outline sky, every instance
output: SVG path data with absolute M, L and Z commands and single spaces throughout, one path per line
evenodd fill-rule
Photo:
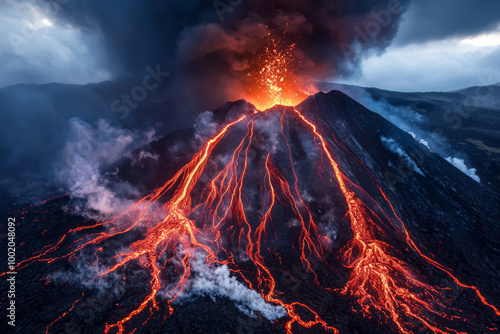
M 339 81 L 356 85 L 380 88 L 397 91 L 448 91 L 473 86 L 494 84 L 500 82 L 500 2 L 492 0 L 475 1 L 467 0 L 421 0 L 412 2 L 407 12 L 403 15 L 399 30 L 391 45 L 381 54 L 371 54 L 361 62 L 361 70 L 353 76 Z
M 79 29 L 68 24 L 63 25 L 55 21 L 53 16 L 55 13 L 39 1 L 32 1 L 0 0 L 0 29 L 2 33 L 0 39 L 0 61 L 2 65 L 0 69 L 0 87 L 21 83 L 38 84 L 53 82 L 80 84 L 103 81 L 111 78 L 110 73 L 94 52 L 99 46 L 98 42 L 94 36 L 85 34 Z
M 144 71 L 144 67 L 177 56 L 173 50 L 189 43 L 178 43 L 187 34 L 195 35 L 189 27 L 200 27 L 199 22 L 208 22 L 220 20 L 223 28 L 233 10 L 225 11 L 222 16 L 212 7 L 212 2 L 199 0 L 176 2 L 149 0 L 147 5 L 134 0 L 103 2 L 88 0 L 0 0 L 0 28 L 2 32 L 0 39 L 0 87 L 21 83 L 39 84 L 53 82 L 80 84 L 113 80 L 136 71 Z M 368 48 L 358 55 L 350 71 L 344 71 L 342 67 L 334 68 L 328 80 L 400 91 L 447 91 L 470 86 L 491 84 L 500 82 L 500 2 L 496 0 L 420 0 L 411 2 L 394 29 L 384 34 L 384 40 L 375 46 Z M 358 0 L 350 10 L 355 13 L 361 7 L 373 4 L 375 12 L 379 13 L 389 1 Z M 373 20 L 355 22 L 356 15 L 352 18 L 349 29 L 359 26 L 363 30 Z M 176 19 L 160 21 L 161 15 L 176 12 Z M 233 2 L 240 3 L 242 8 L 247 5 L 245 0 Z M 167 55 L 159 59 L 155 54 Z M 323 5 L 328 1 L 316 1 Z M 332 60 L 337 58 L 332 51 Z

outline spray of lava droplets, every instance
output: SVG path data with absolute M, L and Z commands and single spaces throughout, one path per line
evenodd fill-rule
M 283 107 L 241 116 L 222 127 L 191 160 L 160 187 L 134 204 L 125 212 L 111 220 L 72 229 L 53 245 L 44 248 L 18 265 L 18 271 L 34 262 L 51 262 L 62 259 L 72 259 L 88 248 L 100 253 L 106 246 L 106 242 L 134 231 L 142 231 L 142 237 L 131 243 L 127 250 L 115 255 L 113 265 L 98 275 L 97 279 L 118 271 L 131 262 L 138 262 L 150 275 L 150 290 L 133 310 L 119 320 L 105 325 L 104 333 L 134 333 L 138 328 L 133 328 L 131 320 L 145 313 L 159 310 L 158 296 L 160 291 L 166 292 L 169 315 L 174 311 L 173 303 L 188 285 L 193 270 L 192 263 L 197 254 L 203 254 L 207 266 L 225 265 L 250 288 L 258 292 L 265 301 L 284 308 L 289 316 L 285 326 L 287 333 L 292 333 L 294 324 L 308 328 L 318 326 L 329 332 L 338 333 L 335 324 L 327 323 L 318 311 L 309 305 L 284 297 L 276 278 L 276 270 L 269 266 L 269 258 L 275 254 L 268 247 L 274 228 L 272 222 L 273 212 L 280 206 L 294 217 L 297 240 L 294 246 L 304 270 L 316 276 L 309 259 L 316 258 L 324 261 L 332 241 L 319 227 L 307 202 L 302 198 L 294 163 L 290 138 L 285 131 L 292 122 L 307 130 L 321 156 L 317 169 L 323 179 L 342 192 L 354 237 L 342 250 L 341 260 L 351 271 L 350 278 L 343 288 L 321 287 L 330 293 L 338 293 L 351 299 L 359 306 L 352 309 L 368 317 L 376 316 L 401 333 L 409 334 L 417 327 L 436 333 L 463 333 L 452 328 L 455 321 L 465 328 L 470 320 L 462 312 L 453 308 L 443 299 L 441 290 L 446 289 L 431 285 L 405 262 L 397 258 L 396 253 L 382 238 L 384 234 L 378 223 L 385 219 L 403 231 L 401 235 L 410 248 L 424 261 L 450 277 L 457 286 L 469 289 L 479 297 L 479 301 L 499 317 L 500 311 L 488 302 L 476 287 L 462 283 L 450 270 L 423 253 L 413 240 L 382 188 L 377 188 L 391 210 L 387 214 L 378 203 L 343 173 L 330 148 L 329 140 L 334 140 L 344 149 L 332 134 L 324 134 L 321 129 L 296 108 Z M 261 106 L 296 103 L 297 97 L 286 81 L 287 69 L 286 62 L 293 49 L 293 44 L 283 53 L 276 47 L 266 50 L 266 60 L 260 70 L 261 82 L 268 89 L 258 96 Z M 281 139 L 288 151 L 288 173 L 279 168 L 273 149 L 261 147 L 264 157 L 257 168 L 250 168 L 252 147 L 260 147 L 265 142 L 258 130 L 258 122 L 274 115 L 278 115 L 281 126 Z M 238 131 L 244 132 L 223 168 L 212 171 L 207 167 L 214 158 L 214 150 L 226 137 Z M 252 214 L 245 206 L 247 196 L 245 192 L 251 170 L 261 170 L 258 181 L 262 205 L 258 215 Z M 238 267 L 236 258 L 243 253 L 251 262 L 254 270 L 244 270 Z M 70 250 L 59 256 L 52 254 L 67 246 Z M 59 319 L 71 312 L 78 300 Z M 209 181 L 202 181 L 202 175 L 210 175 Z M 70 242 L 71 235 L 81 235 Z M 367 204 L 360 198 L 368 198 Z M 54 327 L 55 320 L 47 328 Z M 278 268 L 285 273 L 287 268 Z
M 276 105 L 294 106 L 300 103 L 308 96 L 316 92 L 314 88 L 305 88 L 307 80 L 296 73 L 297 68 L 300 67 L 300 62 L 295 55 L 296 51 L 296 44 L 286 44 L 280 40 L 271 39 L 263 51 L 258 54 L 256 62 L 258 64 L 255 70 L 248 73 L 250 84 L 248 88 L 248 101 L 255 105 L 260 110 L 265 110 Z

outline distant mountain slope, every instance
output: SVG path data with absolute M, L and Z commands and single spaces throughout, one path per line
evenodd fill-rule
M 192 122 L 199 110 L 187 112 L 181 108 L 173 108 L 175 98 L 169 91 L 166 85 L 158 84 L 155 89 L 147 90 L 142 87 L 142 79 L 129 78 L 119 82 L 106 82 L 84 85 L 73 85 L 56 83 L 39 85 L 22 84 L 0 88 L 0 157 L 2 161 L 0 168 L 0 179 L 7 177 L 21 179 L 29 177 L 53 178 L 52 163 L 58 159 L 57 154 L 64 146 L 68 135 L 70 119 L 76 118 L 93 125 L 100 119 L 105 119 L 114 127 L 133 129 L 155 128 L 158 134 L 164 134 L 178 129 Z M 134 88 L 135 96 L 141 98 L 135 101 L 132 92 Z M 145 91 L 144 99 L 140 94 Z
M 335 89 L 342 91 L 366 106 L 380 114 L 402 129 L 415 133 L 418 141 L 425 140 L 433 151 L 438 153 L 444 157 L 463 159 L 468 168 L 475 168 L 482 183 L 500 193 L 500 84 L 473 87 L 451 92 L 422 92 L 408 93 L 388 91 L 375 88 L 368 88 L 346 85 L 324 83 L 321 87 L 326 90 Z

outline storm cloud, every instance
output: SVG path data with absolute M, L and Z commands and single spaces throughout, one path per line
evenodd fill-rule
M 495 0 L 485 0 L 480 2 L 467 0 L 441 0 L 437 1 L 429 0 L 421 0 L 417 1 L 413 1 L 409 9 L 404 16 L 404 23 L 402 25 L 397 37 L 394 41 L 395 45 L 402 45 L 435 41 L 450 38 L 457 38 L 475 35 L 496 30 L 500 25 L 500 2 Z
M 500 15 L 500 2 L 491 0 L 486 0 L 479 3 L 471 0 L 448 0 L 434 1 L 422 0 L 412 2 L 402 18 L 398 32 L 391 45 L 381 55 L 371 55 L 363 60 L 360 65 L 360 71 L 353 76 L 343 78 L 342 82 L 356 85 L 408 92 L 425 91 L 451 91 L 473 86 L 497 84 L 500 80 Z

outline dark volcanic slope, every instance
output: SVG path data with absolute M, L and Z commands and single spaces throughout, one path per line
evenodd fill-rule
M 499 295 L 498 280 L 500 241 L 500 207 L 497 195 L 487 187 L 477 183 L 454 167 L 437 154 L 430 151 L 406 132 L 401 130 L 376 113 L 372 112 L 342 93 L 333 91 L 327 94 L 321 93 L 309 98 L 297 107 L 321 129 L 344 173 L 380 203 L 384 203 L 384 199 L 377 190 L 377 183 L 387 193 L 391 201 L 417 241 L 443 264 L 452 268 L 458 276 L 470 284 L 476 284 L 492 298 Z M 183 151 L 195 153 L 193 147 L 185 142 L 194 135 L 194 130 L 190 128 L 182 132 L 166 137 L 150 146 L 151 151 L 161 155 L 158 161 L 147 161 L 143 171 L 123 169 L 130 175 L 144 174 L 147 169 L 152 178 L 154 186 L 159 186 L 161 182 L 155 175 L 171 175 L 177 170 L 171 167 L 173 161 L 180 161 L 179 154 L 165 154 L 167 148 L 184 142 Z M 254 109 L 243 100 L 227 104 L 214 112 L 217 122 L 234 119 L 234 114 L 251 113 Z M 438 275 L 434 278 L 443 285 L 448 279 Z M 307 174 L 299 174 L 299 178 L 308 179 Z M 309 148 L 302 147 L 304 155 Z M 298 145 L 293 150 L 301 151 Z M 385 210 L 390 211 L 386 203 Z M 498 299 L 492 302 L 498 304 Z
M 421 138 L 429 142 L 431 149 L 445 157 L 451 156 L 465 159 L 467 166 L 476 168 L 482 183 L 500 192 L 500 84 L 473 87 L 451 92 L 423 92 L 407 93 L 337 84 L 322 84 L 325 90 L 337 89 L 378 112 L 398 126 L 416 133 Z
M 352 181 L 351 191 L 366 204 L 369 216 L 392 211 L 379 189 L 383 190 L 422 251 L 447 267 L 465 284 L 477 286 L 491 304 L 499 306 L 500 203 L 496 194 L 487 187 L 477 183 L 378 114 L 367 109 L 343 93 L 333 91 L 327 94 L 320 93 L 307 99 L 296 108 L 316 125 L 343 173 Z M 275 180 L 291 178 L 289 154 L 280 133 L 280 116 L 284 125 L 282 133 L 288 140 L 304 202 L 311 208 L 311 214 L 316 221 L 322 222 L 326 211 L 333 212 L 331 225 L 335 230 L 331 247 L 323 261 L 312 260 L 320 283 L 332 290 L 321 289 L 314 281 L 312 274 L 303 272 L 296 257 L 298 249 L 290 247 L 298 242 L 289 207 L 282 205 L 272 213 L 273 233 L 278 241 L 270 237 L 265 259 L 270 271 L 279 273 L 278 287 L 287 303 L 297 300 L 314 308 L 328 324 L 339 329 L 340 333 L 365 334 L 397 333 L 396 327 L 375 317 L 369 319 L 354 311 L 356 301 L 331 291 L 345 286 L 351 273 L 340 258 L 353 233 L 347 215 L 347 205 L 331 170 L 322 169 L 318 140 L 293 112 L 293 108 L 279 106 L 255 117 L 256 140 L 249 144 L 250 165 L 248 188 L 243 189 L 245 202 L 256 217 L 263 204 L 258 191 L 263 187 L 257 181 L 267 164 L 265 156 L 269 153 L 280 176 Z M 84 272 L 90 268 L 80 261 L 57 260 L 51 263 L 35 263 L 20 272 L 19 291 L 34 291 L 28 295 L 20 293 L 17 298 L 19 310 L 17 333 L 44 333 L 47 326 L 70 307 L 85 292 L 85 303 L 75 305 L 75 310 L 51 328 L 50 333 L 94 333 L 102 331 L 104 324 L 126 316 L 149 290 L 147 272 L 137 263 L 131 263 L 119 271 L 118 283 L 111 278 L 101 288 L 84 286 L 81 279 L 65 280 L 60 276 L 88 277 Z M 215 299 L 200 297 L 183 301 L 167 319 L 166 305 L 162 301 L 159 311 L 143 326 L 144 319 L 139 318 L 131 322 L 139 329 L 134 333 L 285 333 L 284 320 L 271 322 L 261 317 L 252 318 L 239 311 L 232 300 L 220 296 Z M 451 288 L 442 292 L 450 306 L 476 316 L 470 324 L 454 328 L 477 334 L 498 319 L 469 289 L 457 288 L 448 276 L 421 259 L 401 237 L 402 225 L 390 214 L 377 221 L 377 236 L 383 235 L 391 254 L 424 278 L 430 285 Z M 159 156 L 158 160 L 146 159 L 134 164 L 127 157 L 120 161 L 117 178 L 125 179 L 146 193 L 162 184 L 179 170 L 202 146 L 199 124 L 154 142 L 142 149 Z M 71 201 L 64 196 L 14 214 L 24 218 L 18 228 L 19 238 L 26 243 L 18 254 L 20 260 L 42 247 L 53 243 L 70 228 L 93 223 L 71 215 Z M 243 126 L 233 129 L 214 151 L 206 172 L 195 189 L 193 205 L 199 200 L 202 187 L 228 158 L 247 129 Z M 243 100 L 226 104 L 212 113 L 211 124 L 223 125 L 241 115 L 252 115 L 254 108 Z M 142 236 L 139 231 L 132 235 L 116 238 L 103 244 L 104 250 L 100 257 L 109 265 L 111 256 Z M 309 330 L 294 324 L 294 333 L 324 333 L 318 325 Z M 231 242 L 232 227 L 238 221 L 231 221 L 219 231 Z M 236 262 L 247 272 L 254 270 L 248 260 L 237 258 Z M 46 285 L 43 278 L 57 272 L 60 279 Z M 2 306 L 6 301 L 5 284 L 1 287 Z M 414 327 L 414 333 L 430 333 L 425 330 Z M 193 211 L 193 219 L 204 217 Z M 34 226 L 33 221 L 38 218 L 41 222 Z M 440 317 L 434 317 L 433 321 L 440 323 Z
M 361 160 L 376 177 L 396 205 L 399 212 L 420 241 L 435 252 L 445 251 L 441 256 L 450 266 L 465 261 L 472 267 L 467 268 L 458 266 L 457 271 L 463 270 L 465 275 L 479 278 L 483 275 L 488 275 L 483 268 L 499 280 L 495 271 L 498 266 L 498 253 L 500 249 L 500 209 L 498 196 L 487 187 L 480 185 L 451 165 L 437 154 L 433 153 L 413 139 L 411 135 L 393 125 L 379 115 L 368 110 L 339 91 L 333 91 L 327 94 L 320 93 L 301 104 L 298 108 L 316 116 L 317 120 L 336 137 L 339 142 L 357 157 L 355 158 L 333 142 L 345 170 L 351 170 L 354 178 L 361 187 L 370 193 L 373 188 L 369 173 L 355 162 L 356 158 Z M 406 154 L 412 159 L 423 174 L 417 172 L 397 154 L 388 149 L 381 141 L 381 137 L 393 139 Z M 485 279 L 483 283 L 495 283 Z

